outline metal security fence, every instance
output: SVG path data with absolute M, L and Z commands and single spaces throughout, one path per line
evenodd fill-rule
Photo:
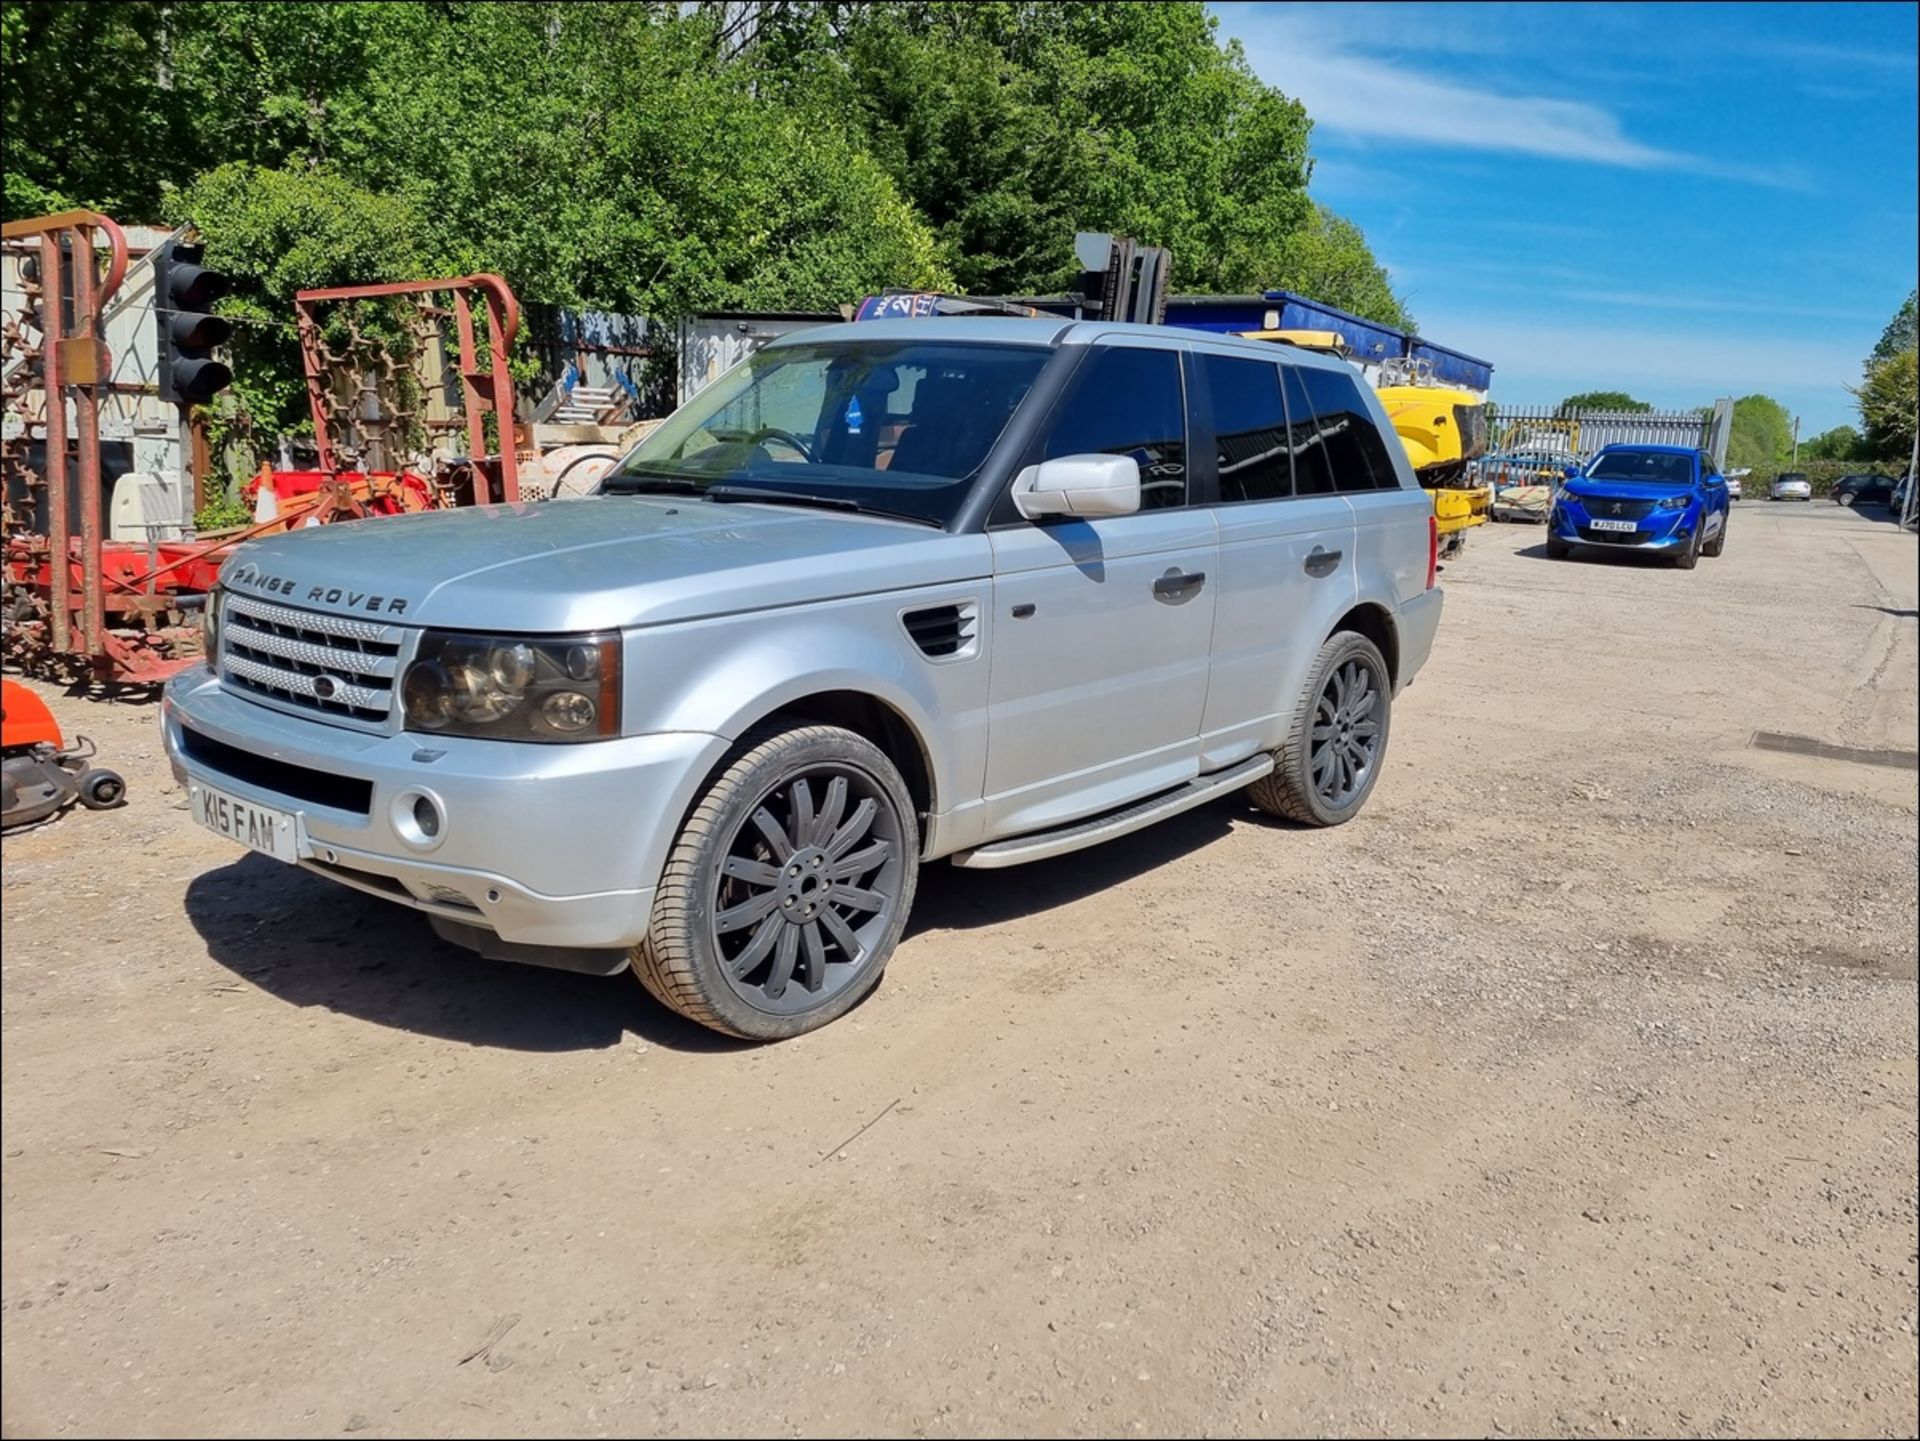
M 1488 459 L 1520 457 L 1545 461 L 1563 456 L 1568 464 L 1589 460 L 1602 447 L 1613 444 L 1658 444 L 1706 450 L 1723 464 L 1727 425 L 1731 414 L 1731 401 L 1720 401 L 1710 408 L 1682 411 L 1595 411 L 1549 407 L 1515 407 L 1496 403 L 1488 420 Z

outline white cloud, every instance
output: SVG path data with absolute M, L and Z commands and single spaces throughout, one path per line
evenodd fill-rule
M 1544 96 L 1504 94 L 1435 77 L 1431 72 L 1356 52 L 1354 38 L 1330 32 L 1317 17 L 1237 12 L 1230 17 L 1257 74 L 1303 104 L 1317 128 L 1355 139 L 1407 143 L 1447 149 L 1529 155 L 1639 170 L 1682 170 L 1782 188 L 1804 188 L 1801 178 L 1770 170 L 1726 164 L 1644 143 L 1628 136 L 1614 114 L 1593 103 Z

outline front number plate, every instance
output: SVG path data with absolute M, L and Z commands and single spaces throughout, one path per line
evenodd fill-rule
M 190 803 L 194 819 L 216 834 L 291 865 L 299 859 L 298 818 L 292 814 L 261 807 L 233 797 L 194 781 L 190 786 Z
M 1635 532 L 1638 527 L 1636 522 L 1629 520 L 1605 519 L 1592 519 L 1590 523 L 1591 529 L 1614 532 Z

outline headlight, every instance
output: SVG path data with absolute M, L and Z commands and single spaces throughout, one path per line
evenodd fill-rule
M 217 650 L 220 622 L 220 611 L 223 592 L 217 585 L 207 593 L 201 615 L 201 638 L 203 654 L 209 666 L 217 666 Z
M 1658 502 L 1658 509 L 1664 511 L 1676 511 L 1685 510 L 1691 503 L 1691 497 L 1682 495 L 1663 498 Z
M 505 740 L 555 742 L 592 740 L 619 735 L 619 637 L 605 634 L 562 637 L 522 637 L 427 631 L 400 687 L 407 730 Z

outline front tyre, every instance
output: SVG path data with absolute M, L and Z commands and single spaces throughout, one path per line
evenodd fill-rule
M 1692 534 L 1686 547 L 1673 557 L 1674 567 L 1681 570 L 1693 570 L 1696 566 L 1702 550 L 1701 531 L 1700 527 L 1696 527 Z
M 876 986 L 904 928 L 917 880 L 919 838 L 914 806 L 898 770 L 876 746 L 850 731 L 822 725 L 765 728 L 742 739 L 693 809 L 668 856 L 646 937 L 632 954 L 633 971 L 657 999 L 683 1016 L 731 1036 L 759 1040 L 783 1039 L 821 1027 L 848 1011 Z
M 1329 638 L 1316 658 L 1287 740 L 1276 754 L 1274 771 L 1248 787 L 1249 799 L 1264 812 L 1303 824 L 1320 827 L 1342 824 L 1360 812 L 1383 767 L 1390 726 L 1391 691 L 1386 664 L 1375 644 L 1359 633 L 1342 631 Z
M 1709 558 L 1718 558 L 1724 553 L 1729 526 L 1727 516 L 1722 516 L 1722 523 L 1713 540 L 1705 545 L 1702 553 Z

